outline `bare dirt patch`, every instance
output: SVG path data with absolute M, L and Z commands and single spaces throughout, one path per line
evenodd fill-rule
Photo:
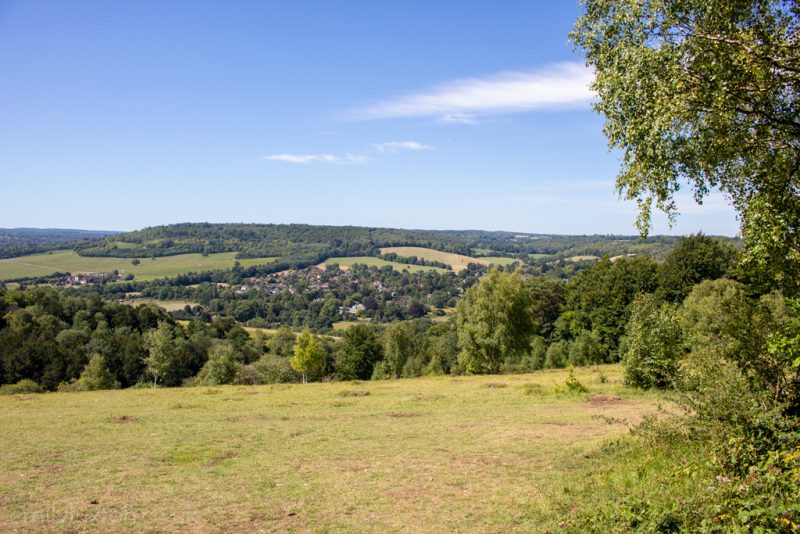
M 589 397 L 586 402 L 591 406 L 596 407 L 602 407 L 622 404 L 623 400 L 619 397 L 614 395 L 596 394 Z
M 137 418 L 133 416 L 126 415 L 122 415 L 120 416 L 112 417 L 112 422 L 118 423 L 121 424 L 131 423 L 137 421 Z

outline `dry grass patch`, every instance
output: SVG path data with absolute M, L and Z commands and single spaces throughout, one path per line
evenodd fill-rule
M 576 375 L 593 393 L 620 397 L 624 402 L 594 406 L 585 395 L 568 394 L 559 389 L 567 377 L 564 371 L 489 377 L 449 377 L 367 382 L 359 389 L 340 383 L 37 394 L 23 403 L 13 397 L 0 398 L 0 451 L 0 531 L 220 532 L 224 531 L 377 532 L 557 531 L 560 516 L 552 498 L 588 467 L 605 443 L 627 432 L 625 425 L 606 422 L 612 417 L 632 422 L 657 411 L 658 395 L 624 389 L 619 366 L 603 367 L 607 383 L 594 383 L 595 369 L 576 369 Z M 524 394 L 535 383 L 536 395 Z
M 433 261 L 437 261 L 451 266 L 452 270 L 457 273 L 466 268 L 470 263 L 474 263 L 488 266 L 494 263 L 488 259 L 482 258 L 477 258 L 451 253 L 444 252 L 428 248 L 418 247 L 388 247 L 380 249 L 381 254 L 395 253 L 399 256 L 406 257 L 415 256 L 418 258 Z

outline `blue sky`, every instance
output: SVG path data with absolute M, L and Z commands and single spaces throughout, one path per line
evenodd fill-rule
M 355 2 L 178 1 L 115 2 L 0 0 L 0 190 L 4 199 L 0 227 L 30 226 L 126 230 L 183 221 L 304 223 L 449 229 L 469 228 L 567 234 L 634 233 L 634 205 L 617 199 L 613 185 L 619 155 L 608 151 L 601 131 L 602 119 L 590 110 L 588 84 L 591 76 L 566 39 L 579 7 L 568 1 Z M 658 217 L 654 233 L 736 234 L 738 223 L 722 197 L 712 196 L 701 208 L 690 203 L 688 192 L 680 198 L 683 213 L 672 230 Z

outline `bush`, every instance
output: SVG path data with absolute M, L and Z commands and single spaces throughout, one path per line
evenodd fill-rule
M 545 361 L 545 368 L 563 368 L 567 362 L 569 354 L 569 342 L 565 341 L 558 341 L 551 344 L 547 349 Z
M 93 354 L 89 362 L 84 369 L 79 380 L 83 389 L 87 391 L 113 389 L 118 386 L 114 377 L 108 369 L 103 356 L 99 354 Z
M 23 379 L 14 384 L 7 384 L 0 386 L 0 395 L 13 395 L 18 394 L 41 393 L 45 392 L 44 388 L 34 381 L 29 379 Z
M 237 370 L 237 364 L 234 349 L 230 343 L 224 342 L 218 342 L 213 344 L 209 350 L 208 359 L 201 370 L 198 374 L 198 382 L 207 385 L 215 385 L 230 384 L 234 380 Z
M 592 331 L 584 330 L 570 343 L 568 356 L 569 362 L 573 365 L 582 365 L 602 363 L 603 360 L 607 353 L 597 333 Z
M 299 376 L 292 368 L 287 358 L 268 354 L 263 356 L 260 360 L 252 365 L 258 377 L 259 383 L 264 384 L 287 383 L 294 383 L 299 381 Z
M 652 295 L 643 295 L 635 299 L 631 318 L 626 328 L 626 335 L 620 346 L 620 354 L 625 370 L 625 382 L 629 385 L 646 389 L 653 387 L 663 389 L 674 385 L 677 376 L 679 361 L 683 354 L 681 329 L 675 315 L 675 310 L 671 305 L 661 302 Z
M 574 374 L 574 367 L 570 364 L 567 369 L 568 371 L 568 376 L 565 382 L 567 389 L 572 392 L 578 392 L 583 393 L 588 392 L 588 388 L 577 379 Z
M 90 391 L 114 389 L 119 386 L 114 377 L 108 369 L 103 356 L 99 354 L 93 354 L 89 362 L 84 369 L 79 379 L 68 382 L 62 382 L 58 387 L 58 391 L 63 392 L 69 392 Z
M 236 366 L 236 371 L 232 383 L 236 385 L 255 385 L 262 384 L 261 377 L 259 373 L 253 365 L 248 365 L 237 363 Z

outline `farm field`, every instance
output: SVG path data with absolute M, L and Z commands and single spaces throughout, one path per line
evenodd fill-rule
M 494 265 L 500 265 L 505 266 L 510 265 L 515 263 L 522 264 L 522 261 L 514 258 L 493 256 L 486 256 L 486 257 L 477 258 L 488 262 Z
M 330 258 L 322 264 L 326 266 L 336 262 L 341 267 L 348 268 L 356 264 L 361 264 L 369 266 L 381 267 L 386 266 L 392 266 L 395 270 L 400 271 L 405 270 L 412 273 L 422 271 L 429 271 L 446 272 L 446 270 L 441 268 L 425 266 L 412 265 L 396 262 L 387 261 L 382 259 L 368 256 L 358 256 L 354 257 L 340 257 Z
M 132 265 L 131 258 L 99 257 L 88 257 L 80 256 L 74 251 L 57 251 L 50 253 L 38 254 L 0 260 L 0 280 L 8 280 L 26 277 L 46 276 L 58 272 L 78 273 L 83 272 L 110 272 L 116 270 L 123 274 L 132 273 L 137 280 L 150 280 L 192 272 L 232 268 L 236 260 L 234 252 L 210 254 L 206 256 L 199 254 L 183 254 L 153 258 L 140 258 L 140 265 Z M 255 258 L 238 260 L 243 267 L 272 263 L 276 258 Z
M 523 375 L 424 378 L 389 381 L 126 390 L 0 397 L 0 451 L 0 531 L 220 532 L 224 531 L 379 532 L 502 532 L 563 531 L 565 514 L 576 506 L 572 488 L 585 488 L 600 472 L 606 481 L 619 463 L 603 454 L 604 446 L 628 432 L 626 425 L 656 412 L 660 396 L 623 388 L 620 366 L 601 366 L 605 382 L 596 368 L 576 369 L 576 377 L 589 388 L 589 393 L 567 393 L 564 384 L 568 373 L 562 370 Z
M 477 258 L 451 253 L 444 252 L 428 248 L 418 247 L 389 247 L 379 249 L 382 254 L 394 253 L 398 255 L 407 257 L 414 256 L 423 259 L 441 262 L 450 265 L 455 273 L 465 269 L 469 263 L 474 263 L 488 265 L 493 263 L 486 258 Z
M 600 259 L 600 257 L 599 256 L 589 255 L 579 255 L 577 256 L 572 256 L 565 259 L 568 261 L 574 262 L 591 261 L 595 261 Z
M 187 306 L 194 307 L 200 304 L 196 302 L 184 300 L 166 300 L 142 298 L 136 298 L 134 299 L 127 299 L 122 301 L 123 304 L 134 306 L 142 304 L 153 304 L 163 309 L 168 312 L 183 310 Z
M 359 324 L 370 325 L 372 321 L 366 320 L 344 320 L 332 323 L 332 329 L 337 332 L 346 330 L 352 326 L 359 325 Z

